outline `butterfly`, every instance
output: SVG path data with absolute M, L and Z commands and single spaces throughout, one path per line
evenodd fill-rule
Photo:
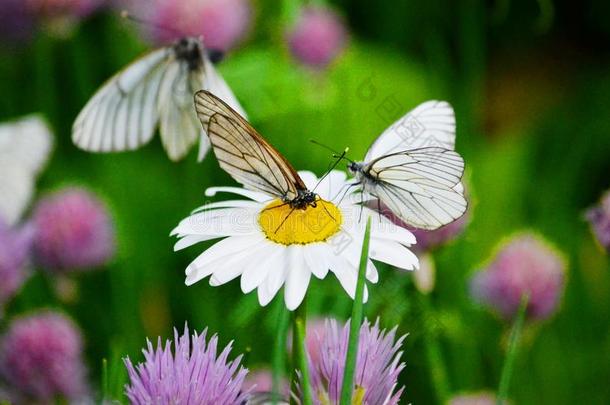
M 349 162 L 348 169 L 355 177 L 361 191 L 376 198 L 378 203 L 382 203 L 389 208 L 392 213 L 409 225 L 428 230 L 433 230 L 454 221 L 465 213 L 467 205 L 461 180 L 464 170 L 464 160 L 455 150 L 455 119 L 452 107 L 444 101 L 428 101 L 418 106 L 394 123 L 376 139 L 367 152 L 363 162 Z
M 170 159 L 176 161 L 184 157 L 194 143 L 199 139 L 199 161 L 204 158 L 210 145 L 197 119 L 192 103 L 193 94 L 200 89 L 207 89 L 215 93 L 245 117 L 243 109 L 226 83 L 214 67 L 207 51 L 199 38 L 185 37 L 169 46 L 157 49 L 138 59 L 107 81 L 95 94 L 78 115 L 73 125 L 72 140 L 81 149 L 92 152 L 109 152 L 134 150 L 149 142 L 158 126 L 163 146 Z
M 317 194 L 307 189 L 306 185 L 295 170 L 286 159 L 257 132 L 242 116 L 222 100 L 206 90 L 200 90 L 195 95 L 195 109 L 203 126 L 207 126 L 207 133 L 216 157 L 221 167 L 246 188 L 280 198 L 285 204 L 289 204 L 294 209 L 304 209 L 310 206 L 316 207 Z
M 47 124 L 38 116 L 29 116 L 16 121 L 0 125 L 0 222 L 4 221 L 9 225 L 13 225 L 18 222 L 29 203 L 33 192 L 36 176 L 44 166 L 48 159 L 52 148 L 52 136 Z

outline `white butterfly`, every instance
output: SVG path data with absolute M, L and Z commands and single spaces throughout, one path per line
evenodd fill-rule
M 397 121 L 379 136 L 369 149 L 363 162 L 351 162 L 347 168 L 354 174 L 363 192 L 373 196 L 388 207 L 395 215 L 408 224 L 418 228 L 432 230 L 452 222 L 464 214 L 467 205 L 461 180 L 464 170 L 464 160 L 455 150 L 455 119 L 452 107 L 445 101 L 429 101 L 420 105 Z
M 209 148 L 209 142 L 197 118 L 193 105 L 193 94 L 200 89 L 207 89 L 221 98 L 245 117 L 243 109 L 224 80 L 215 69 L 200 39 L 188 37 L 179 40 L 170 46 L 158 49 L 140 58 L 114 76 L 100 88 L 79 114 L 73 126 L 72 140 L 79 147 L 90 152 L 109 152 L 133 150 L 149 142 L 158 126 L 163 146 L 171 160 L 175 161 L 184 157 L 194 143 L 199 139 L 199 161 L 204 158 Z
M 0 219 L 9 225 L 13 225 L 20 219 L 23 212 L 28 205 L 32 196 L 36 176 L 48 160 L 52 146 L 52 136 L 47 124 L 38 116 L 29 116 L 16 121 L 0 125 Z

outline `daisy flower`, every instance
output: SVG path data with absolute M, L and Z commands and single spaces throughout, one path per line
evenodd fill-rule
M 418 266 L 417 257 L 407 248 L 416 242 L 413 234 L 367 208 L 359 205 L 359 195 L 352 191 L 344 172 L 334 170 L 318 183 L 319 179 L 311 172 L 298 172 L 307 187 L 316 191 L 319 196 L 315 207 L 310 206 L 301 210 L 295 210 L 271 196 L 239 187 L 220 187 L 208 189 L 205 195 L 212 196 L 219 192 L 228 192 L 248 198 L 206 204 L 182 221 L 171 233 L 181 239 L 174 245 L 177 251 L 203 241 L 221 239 L 197 257 L 186 269 L 186 284 L 191 285 L 209 276 L 211 286 L 218 286 L 241 276 L 241 288 L 245 294 L 257 289 L 259 302 L 263 306 L 267 305 L 285 284 L 284 297 L 287 308 L 293 310 L 299 306 L 305 295 L 312 274 L 322 280 L 332 272 L 350 297 L 354 298 L 361 250 L 367 217 L 371 216 L 370 255 L 366 275 L 369 282 L 377 283 L 378 274 L 372 259 L 384 262 L 401 269 L 412 270 Z

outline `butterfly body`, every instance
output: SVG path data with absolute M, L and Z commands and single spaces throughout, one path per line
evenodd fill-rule
M 177 59 L 185 61 L 190 71 L 195 71 L 201 68 L 203 64 L 203 52 L 200 41 L 193 38 L 185 37 L 176 41 L 172 47 L 173 50 Z
M 317 197 L 318 197 L 316 193 L 306 189 L 298 189 L 296 197 L 291 199 L 287 197 L 283 198 L 284 203 L 290 204 L 291 208 L 296 209 L 305 209 L 309 206 L 313 207 L 317 207 Z

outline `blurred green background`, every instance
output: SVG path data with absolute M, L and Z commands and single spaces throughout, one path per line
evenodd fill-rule
M 446 99 L 455 107 L 457 118 L 457 149 L 466 159 L 473 220 L 461 238 L 436 252 L 437 286 L 428 300 L 415 291 L 411 277 L 380 265 L 380 283 L 371 286 L 372 298 L 365 310 L 370 318 L 380 317 L 382 325 L 407 334 L 401 383 L 405 385 L 404 403 L 437 403 L 438 395 L 430 377 L 425 341 L 432 333 L 438 337 L 452 392 L 496 389 L 503 359 L 508 326 L 471 302 L 466 285 L 471 275 L 489 256 L 495 244 L 513 231 L 525 228 L 537 230 L 561 249 L 569 259 L 568 281 L 561 310 L 552 320 L 528 328 L 516 367 L 510 396 L 516 404 L 610 404 L 610 276 L 607 256 L 595 243 L 582 214 L 610 185 L 610 2 L 602 1 L 505 0 L 444 2 L 435 0 L 388 1 L 342 0 L 333 3 L 344 15 L 352 33 L 345 54 L 326 72 L 311 73 L 291 60 L 282 36 L 282 13 L 277 1 L 258 1 L 254 32 L 219 67 L 258 130 L 298 168 L 323 173 L 331 160 L 328 151 L 308 143 L 312 137 L 340 149 L 349 145 L 351 158 L 361 158 L 372 140 L 396 119 L 425 99 Z M 128 355 L 137 360 L 146 338 L 169 337 L 173 326 L 208 327 L 226 343 L 235 338 L 235 352 L 246 352 L 246 367 L 255 368 L 270 364 L 280 298 L 266 308 L 259 308 L 255 294 L 243 295 L 236 281 L 213 289 L 204 281 L 187 288 L 184 284 L 184 268 L 205 247 L 204 243 L 175 254 L 169 231 L 193 209 L 205 203 L 204 188 L 234 183 L 211 155 L 200 165 L 193 150 L 181 163 L 169 162 L 157 136 L 148 146 L 131 153 L 95 155 L 78 150 L 70 141 L 70 127 L 80 109 L 101 83 L 148 48 L 130 22 L 121 21 L 117 14 L 105 11 L 87 20 L 70 39 L 55 39 L 40 33 L 27 47 L 0 50 L 0 118 L 6 119 L 33 112 L 44 112 L 54 130 L 57 144 L 49 168 L 40 176 L 38 195 L 66 184 L 86 184 L 103 196 L 111 208 L 118 228 L 119 255 L 106 269 L 78 277 L 79 299 L 69 304 L 56 302 L 49 279 L 37 274 L 8 308 L 11 315 L 41 306 L 59 306 L 72 315 L 83 328 L 92 380 L 101 381 L 102 358 L 109 360 L 109 392 L 120 400 L 125 376 L 120 356 Z M 352 303 L 331 275 L 326 281 L 314 280 L 309 291 L 309 313 L 346 319 Z

